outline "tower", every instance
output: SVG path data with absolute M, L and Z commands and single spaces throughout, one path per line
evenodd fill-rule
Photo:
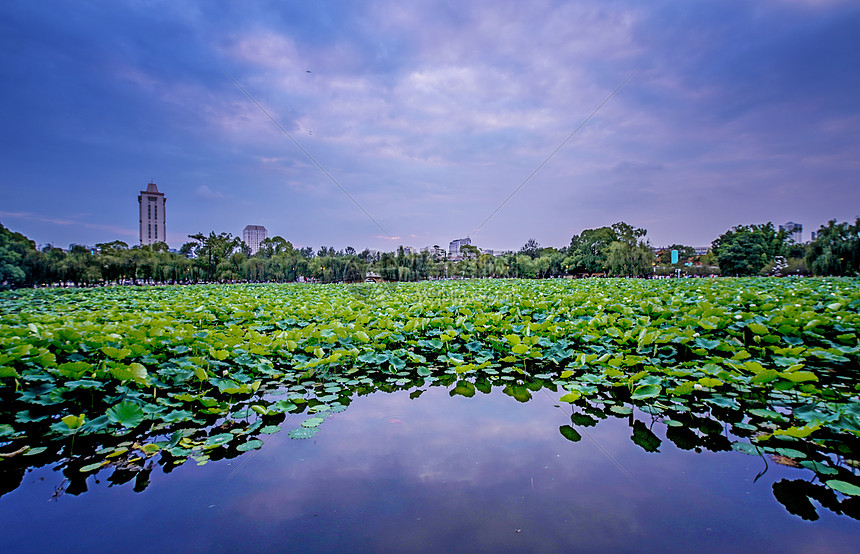
M 139 207 L 140 239 L 140 245 L 150 245 L 156 242 L 166 242 L 165 220 L 166 218 L 165 209 L 166 199 L 163 193 L 159 192 L 155 183 L 149 183 L 145 191 L 141 191 L 138 197 Z
M 243 241 L 249 248 L 252 255 L 256 254 L 259 250 L 261 242 L 267 238 L 267 231 L 265 227 L 260 225 L 247 225 L 243 231 Z

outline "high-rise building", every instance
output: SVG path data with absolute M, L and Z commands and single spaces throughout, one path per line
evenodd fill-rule
M 471 240 L 468 236 L 467 238 L 455 239 L 449 243 L 449 257 L 453 257 L 452 258 L 460 256 L 460 250 L 462 246 L 471 244 Z
M 794 242 L 800 244 L 802 240 L 802 224 L 797 223 L 793 222 L 788 222 L 784 225 L 779 225 L 779 231 L 785 231 L 788 237 L 794 240 Z
M 166 218 L 165 209 L 166 199 L 163 193 L 159 192 L 155 183 L 149 183 L 145 191 L 141 191 L 138 197 L 139 205 L 140 245 L 150 245 L 156 242 L 166 242 L 165 222 Z
M 256 254 L 259 250 L 261 242 L 267 238 L 267 231 L 265 227 L 260 225 L 247 225 L 243 231 L 243 241 L 249 248 L 252 255 Z

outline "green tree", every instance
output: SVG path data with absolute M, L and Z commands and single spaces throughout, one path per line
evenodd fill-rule
M 745 225 L 737 226 L 726 232 L 712 242 L 712 248 L 715 254 L 722 275 L 730 275 L 745 276 L 759 274 L 766 265 L 773 260 L 775 256 L 784 255 L 786 251 L 786 235 L 784 231 L 776 231 L 771 222 L 760 225 Z
M 853 225 L 846 222 L 838 223 L 834 220 L 829 221 L 826 226 L 821 226 L 816 236 L 816 240 L 809 245 L 805 259 L 807 267 L 816 275 L 860 275 L 860 218 L 857 218 Z
M 646 229 L 633 227 L 623 222 L 619 222 L 612 225 L 612 229 L 617 239 L 610 244 L 606 257 L 606 266 L 611 275 L 622 276 L 644 276 L 651 273 L 654 256 L 649 244 L 643 238 L 647 233 Z
M 472 259 L 476 259 L 481 255 L 480 250 L 476 246 L 469 244 L 460 246 L 460 250 L 464 257 Z
M 535 239 L 531 238 L 520 248 L 519 253 L 527 256 L 534 260 L 539 257 L 541 248 L 539 243 Z
M 241 247 L 242 242 L 239 237 L 234 237 L 229 233 L 221 233 L 216 235 L 213 231 L 208 236 L 201 233 L 187 236 L 197 242 L 192 253 L 198 261 L 198 265 L 202 265 L 206 272 L 207 280 L 212 281 L 217 274 L 216 271 L 219 265 L 223 261 L 231 256 L 233 252 Z
M 15 286 L 27 282 L 31 277 L 25 269 L 26 258 L 36 252 L 35 243 L 23 235 L 12 231 L 0 224 L 0 285 Z
M 70 281 L 77 286 L 92 284 L 98 282 L 101 278 L 101 272 L 98 267 L 95 259 L 90 249 L 80 245 L 72 245 L 68 254 L 63 261 L 62 267 L 63 277 L 64 281 Z
M 575 273 L 596 273 L 605 271 L 609 247 L 617 238 L 616 232 L 610 227 L 603 227 L 596 229 L 585 229 L 581 235 L 574 235 L 568 248 L 568 271 Z

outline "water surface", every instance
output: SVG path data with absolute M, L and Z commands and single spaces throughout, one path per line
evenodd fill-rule
M 5 550 L 19 552 L 115 550 L 154 551 L 513 551 L 549 552 L 568 551 L 852 551 L 859 542 L 860 522 L 816 506 L 816 522 L 789 513 L 774 495 L 773 484 L 813 478 L 811 471 L 779 465 L 770 458 L 737 453 L 682 450 L 665 436 L 665 427 L 651 424 L 651 416 L 635 411 L 636 429 L 653 429 L 649 453 L 634 441 L 630 417 L 609 417 L 590 427 L 572 424 L 568 405 L 557 405 L 557 394 L 541 391 L 524 403 L 502 393 L 500 388 L 470 398 L 451 396 L 445 387 L 431 387 L 413 400 L 407 390 L 354 398 L 347 411 L 328 417 L 315 438 L 291 440 L 285 432 L 267 436 L 263 449 L 199 467 L 190 461 L 167 474 L 155 468 L 143 493 L 134 492 L 136 482 L 114 485 L 106 481 L 112 473 L 106 469 L 87 479 L 87 493 L 63 494 L 63 475 L 46 467 L 28 472 L 20 487 L 0 498 L 0 514 L 5 526 Z M 582 438 L 574 443 L 558 431 L 569 424 Z

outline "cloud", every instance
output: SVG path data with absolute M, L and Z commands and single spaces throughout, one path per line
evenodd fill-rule
M 135 237 L 139 236 L 139 231 L 135 229 L 131 229 L 124 227 L 74 219 L 60 218 L 48 215 L 39 214 L 31 212 L 18 212 L 0 211 L 0 217 L 45 223 L 55 225 L 73 227 L 103 231 L 107 231 L 111 233 L 124 236 Z
M 226 195 L 218 191 L 213 190 L 206 185 L 199 185 L 194 192 L 194 197 L 205 200 L 227 200 L 231 198 L 231 196 Z
M 567 137 L 632 71 L 635 77 L 586 124 L 482 230 L 481 241 L 504 249 L 533 236 L 544 244 L 564 245 L 581 225 L 605 225 L 621 219 L 648 219 L 650 235 L 660 242 L 707 242 L 742 218 L 788 218 L 812 226 L 833 217 L 853 217 L 845 211 L 857 202 L 860 76 L 848 70 L 860 45 L 856 31 L 860 13 L 853 3 L 804 0 L 769 0 L 754 5 L 708 2 L 682 8 L 672 3 L 467 1 L 452 10 L 433 2 L 408 6 L 387 0 L 325 7 L 308 4 L 273 4 L 256 7 L 170 8 L 169 16 L 126 5 L 88 12 L 89 18 L 72 18 L 66 8 L 48 13 L 5 6 L 0 45 L 20 53 L 3 61 L 3 68 L 18 85 L 0 92 L 0 101 L 21 107 L 7 119 L 8 183 L 8 212 L 29 212 L 34 202 L 56 197 L 57 206 L 39 210 L 71 221 L 63 208 L 78 201 L 64 187 L 69 175 L 85 175 L 108 186 L 154 170 L 176 183 L 170 202 L 172 227 L 181 234 L 221 226 L 239 230 L 250 220 L 272 220 L 273 231 L 297 241 L 388 248 L 391 243 L 224 73 L 225 69 L 392 235 L 442 243 L 473 229 Z M 102 223 L 120 226 L 137 214 L 105 211 Z M 707 210 L 699 220 L 681 214 Z M 829 194 L 816 196 L 808 192 L 822 186 Z M 725 199 L 746 194 L 743 205 Z M 31 67 L 54 67 L 57 71 L 33 72 Z

